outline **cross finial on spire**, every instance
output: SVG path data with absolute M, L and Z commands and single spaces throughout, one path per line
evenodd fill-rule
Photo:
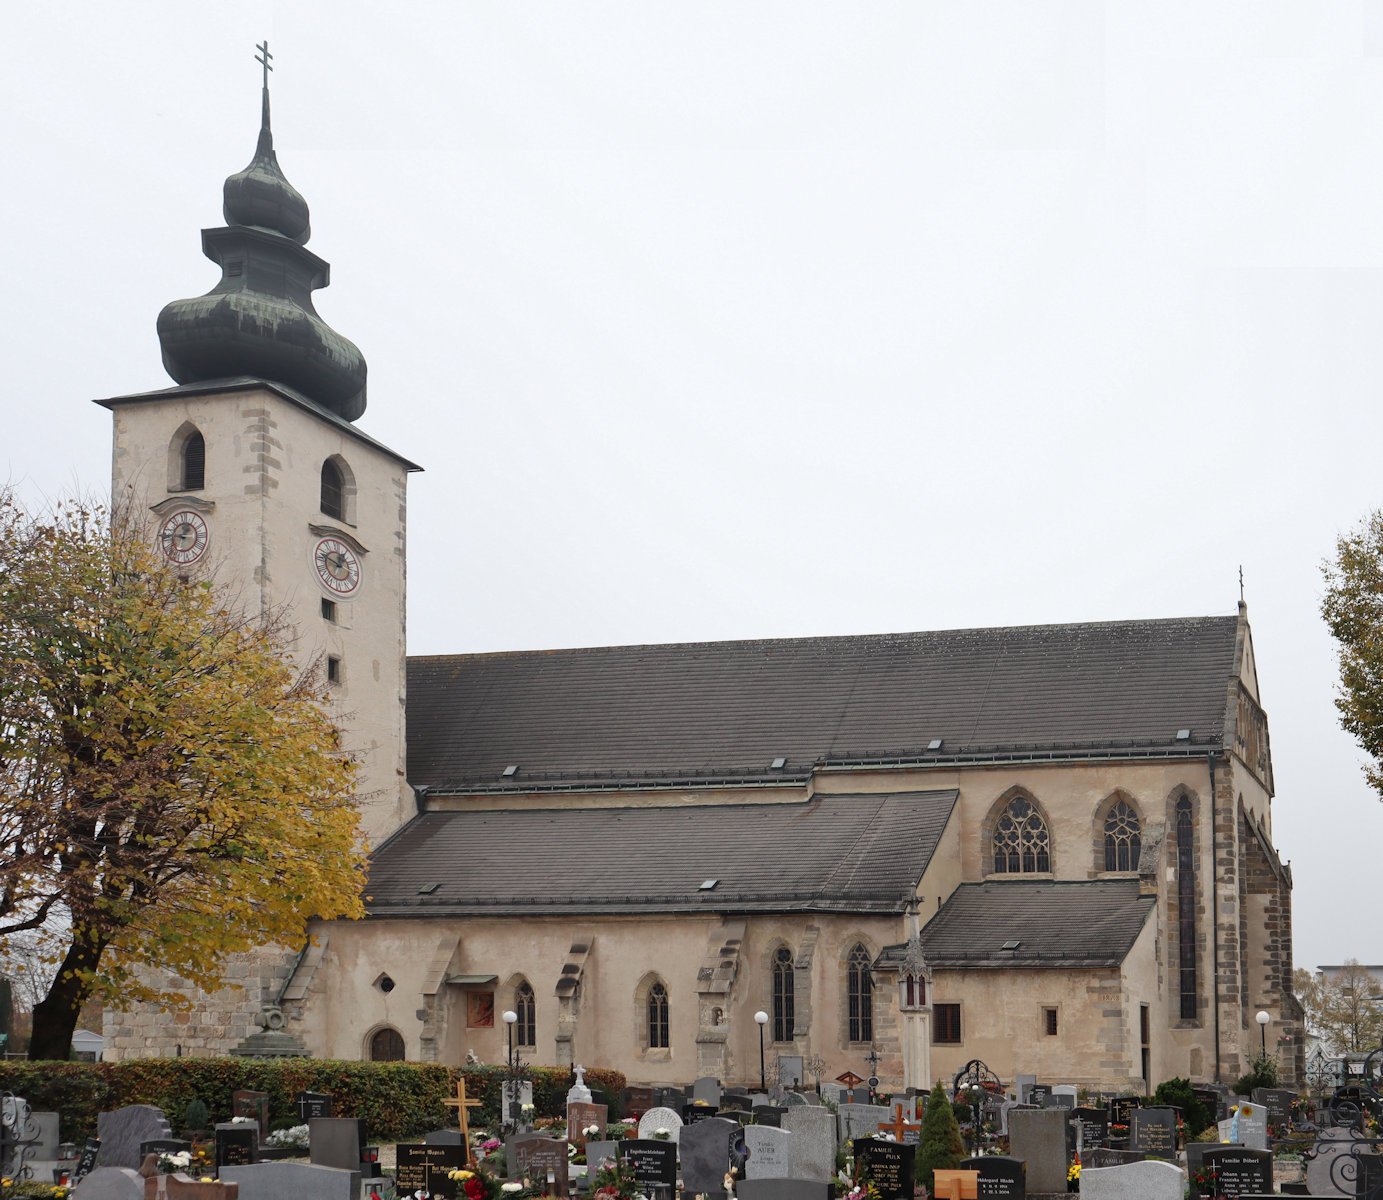
M 257 44 L 255 48 L 263 53 L 256 55 L 256 61 L 262 65 L 263 69 L 263 86 L 267 91 L 268 83 L 268 74 L 273 68 L 270 61 L 273 57 L 268 48 L 267 39 L 261 44 Z
M 1244 574 L 1242 565 L 1239 565 L 1239 572 L 1240 600 L 1241 605 L 1245 601 L 1244 590 Z

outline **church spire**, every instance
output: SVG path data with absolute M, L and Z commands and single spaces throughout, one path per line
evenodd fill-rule
M 330 266 L 304 247 L 311 233 L 307 202 L 285 177 L 277 161 L 271 130 L 268 75 L 272 68 L 266 40 L 255 59 L 263 66 L 261 126 L 254 156 L 246 168 L 226 178 L 223 190 L 224 228 L 203 230 L 203 252 L 223 269 L 222 281 L 206 296 L 172 302 L 159 314 L 158 329 L 165 367 L 178 384 L 252 375 L 287 385 L 344 419 L 355 420 L 365 411 L 366 362 L 356 346 L 330 328 L 314 311 L 311 292 L 329 283 Z

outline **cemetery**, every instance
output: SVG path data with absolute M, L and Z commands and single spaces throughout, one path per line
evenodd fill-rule
M 1311 1095 L 1275 1087 L 1265 1059 L 1234 1085 L 1213 1086 L 1168 1079 L 1150 1095 L 1106 1094 L 1030 1074 L 1003 1081 L 978 1060 L 928 1093 L 883 1094 L 853 1073 L 816 1083 L 745 1087 L 704 1076 L 682 1086 L 628 1086 L 619 1073 L 577 1066 L 570 1074 L 523 1067 L 446 1070 L 433 1064 L 390 1064 L 390 1073 L 351 1070 L 372 1065 L 284 1059 L 256 1073 L 266 1087 L 214 1087 L 216 1078 L 244 1083 L 229 1060 L 144 1061 L 144 1075 L 172 1085 L 164 1104 L 126 1102 L 106 1078 L 98 1111 L 68 1103 L 61 1112 L 42 1108 L 44 1097 L 80 1093 L 73 1080 L 98 1081 L 135 1065 L 35 1064 L 0 1070 L 0 1167 L 6 1200 L 483 1200 L 493 1197 L 591 1197 L 595 1200 L 764 1200 L 775 1197 L 842 1200 L 1034 1200 L 1076 1193 L 1099 1200 L 1245 1200 L 1277 1194 L 1378 1200 L 1383 1191 L 1379 1080 L 1370 1075 Z M 214 1094 L 176 1101 L 178 1073 Z M 60 1085 L 44 1092 L 45 1065 Z M 23 1079 L 32 1095 L 5 1089 Z M 335 1077 L 339 1096 L 320 1082 Z

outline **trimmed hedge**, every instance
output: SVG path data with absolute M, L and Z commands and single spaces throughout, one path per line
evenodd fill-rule
M 443 1103 L 456 1095 L 455 1081 L 464 1075 L 468 1097 L 482 1101 L 469 1118 L 474 1127 L 497 1121 L 505 1068 L 489 1066 L 454 1068 L 438 1064 L 365 1062 L 300 1059 L 261 1060 L 228 1058 L 147 1058 L 108 1063 L 38 1062 L 12 1061 L 0 1063 L 0 1090 L 26 1098 L 34 1110 L 59 1112 L 61 1140 L 79 1142 L 96 1132 L 97 1114 L 129 1104 L 150 1104 L 163 1108 L 175 1133 L 183 1133 L 185 1108 L 194 1098 L 203 1100 L 213 1122 L 230 1120 L 232 1092 L 251 1089 L 269 1094 L 270 1123 L 297 1118 L 293 1097 L 302 1090 L 332 1093 L 336 1115 L 363 1118 L 370 1139 L 388 1143 L 457 1125 L 456 1109 Z M 562 1116 L 571 1072 L 555 1068 L 530 1068 L 537 1115 Z M 626 1086 L 623 1074 L 595 1067 L 584 1072 L 592 1091 L 612 1100 Z

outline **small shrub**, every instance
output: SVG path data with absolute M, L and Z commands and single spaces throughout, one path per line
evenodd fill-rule
M 964 1152 L 954 1108 L 949 1100 L 943 1083 L 938 1080 L 929 1098 L 924 1116 L 915 1159 L 915 1178 L 925 1186 L 929 1194 L 933 1191 L 935 1169 L 956 1169 Z

